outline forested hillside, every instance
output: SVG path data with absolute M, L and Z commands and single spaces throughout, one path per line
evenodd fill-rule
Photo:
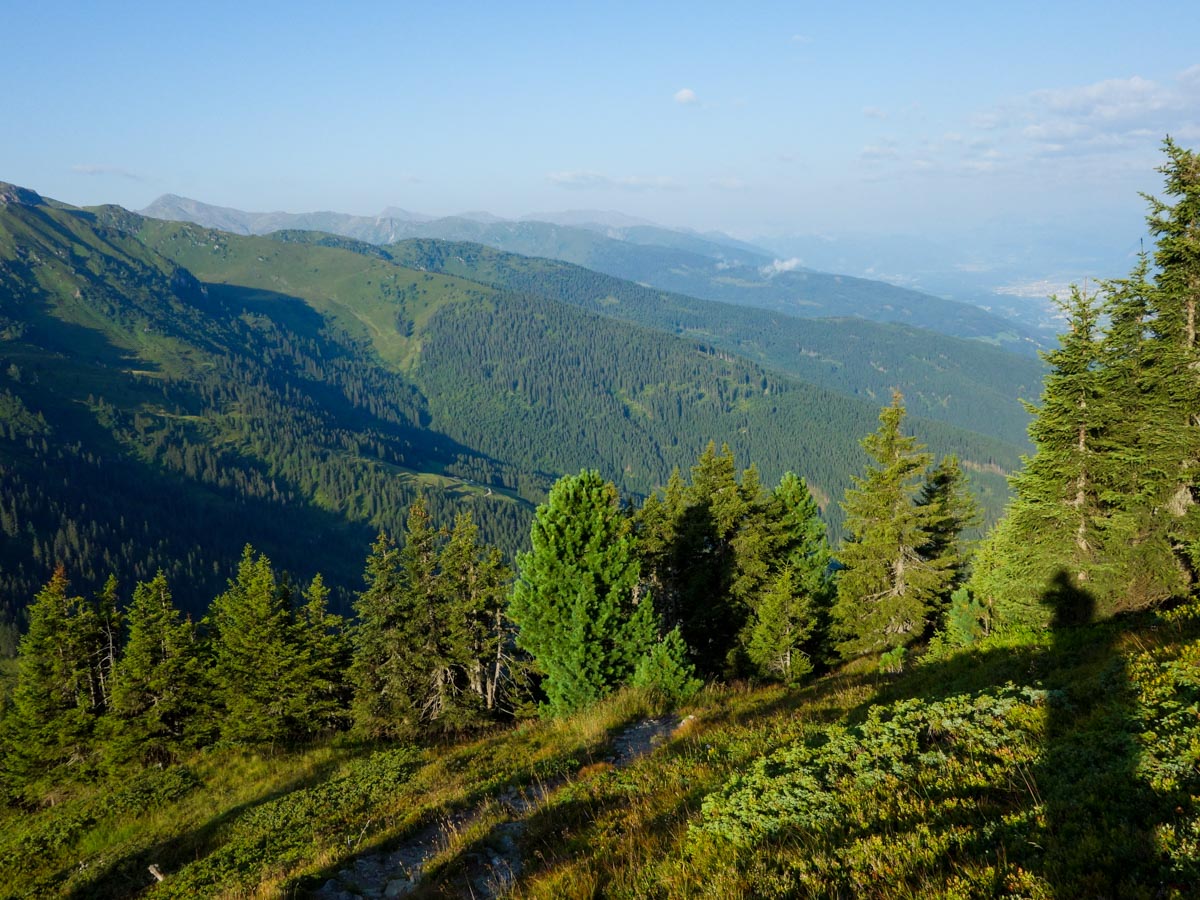
M 379 248 L 364 244 L 351 245 L 367 253 L 385 252 L 402 265 L 466 277 L 514 292 L 530 293 L 571 303 L 596 313 L 708 342 L 778 372 L 876 403 L 886 402 L 893 388 L 902 390 L 913 413 L 1021 445 L 1025 443 L 1029 414 L 1012 399 L 1037 397 L 1044 368 L 1031 358 L 926 330 L 855 319 L 805 319 L 660 291 L 562 262 L 508 254 L 475 244 L 412 240 Z M 321 241 L 329 239 L 312 232 L 280 232 L 272 236 L 287 241 Z
M 776 479 L 786 468 L 803 472 L 824 498 L 835 498 L 860 460 L 854 436 L 869 429 L 875 407 L 765 371 L 706 342 L 680 339 L 589 314 L 571 305 L 401 266 L 338 248 L 298 246 L 147 220 L 114 207 L 77 211 L 10 187 L 0 208 L 0 291 L 4 393 L 3 601 L 9 621 L 60 561 L 72 576 L 94 581 L 115 570 L 140 580 L 164 567 L 183 606 L 199 612 L 249 540 L 302 580 L 321 568 L 338 598 L 356 586 L 357 564 L 376 529 L 396 531 L 418 490 L 441 519 L 468 503 L 486 539 L 513 553 L 522 545 L 531 508 L 559 473 L 595 465 L 630 493 L 646 494 L 714 438 Z M 1016 466 L 1013 446 L 929 422 L 920 427 L 925 440 L 971 464 L 991 510 L 998 511 L 1004 491 L 998 473 Z

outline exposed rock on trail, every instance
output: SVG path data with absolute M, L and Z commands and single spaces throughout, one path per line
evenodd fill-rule
M 342 868 L 310 895 L 323 900 L 357 900 L 361 898 L 393 898 L 408 895 L 418 887 L 426 864 L 452 844 L 455 836 L 477 824 L 487 812 L 495 813 L 497 806 L 509 820 L 493 827 L 484 849 L 471 851 L 464 858 L 468 874 L 470 898 L 492 898 L 503 896 L 520 875 L 522 867 L 519 843 L 526 827 L 526 820 L 556 791 L 568 781 L 569 775 L 502 791 L 471 808 L 453 813 L 429 825 L 391 850 L 364 853 Z M 626 728 L 612 739 L 613 751 L 607 760 L 616 769 L 627 767 L 665 743 L 682 723 L 678 716 L 666 715 L 642 720 Z

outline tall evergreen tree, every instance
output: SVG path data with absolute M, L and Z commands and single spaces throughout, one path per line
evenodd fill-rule
M 916 503 L 929 514 L 929 540 L 920 550 L 920 555 L 949 572 L 950 580 L 936 605 L 943 610 L 948 603 L 950 593 L 966 580 L 971 554 L 963 537 L 964 530 L 978 525 L 981 519 L 979 507 L 969 490 L 966 478 L 956 456 L 950 455 L 929 471 Z
M 103 656 L 94 604 L 79 596 L 71 596 L 64 568 L 60 565 L 27 609 L 29 627 L 18 646 L 18 680 L 5 716 L 0 769 L 7 789 L 19 796 L 34 797 L 55 781 L 90 775 L 95 757 L 94 731 L 103 707 L 96 662 Z
M 108 757 L 116 761 L 134 760 L 144 765 L 162 765 L 172 762 L 178 752 L 190 743 L 204 685 L 192 625 L 184 619 L 173 603 L 166 577 L 160 570 L 153 580 L 136 585 L 127 616 L 129 634 L 123 654 L 114 672 L 112 704 L 105 719 Z
M 466 725 L 478 720 L 480 711 L 491 714 L 510 704 L 513 698 L 507 696 L 511 681 L 510 629 L 503 613 L 512 576 L 498 549 L 484 546 L 479 540 L 479 530 L 469 512 L 458 515 L 448 541 L 439 557 L 440 592 L 448 608 L 448 643 L 460 699 L 456 703 L 456 718 Z
M 309 719 L 314 673 L 306 663 L 293 618 L 290 588 L 277 580 L 269 559 L 246 545 L 234 580 L 230 580 L 228 589 L 214 600 L 205 621 L 209 627 L 214 689 L 221 706 L 220 729 L 222 738 L 249 743 L 272 743 L 294 739 L 320 730 L 320 723 Z
M 656 618 L 649 599 L 639 594 L 639 564 L 634 551 L 631 523 L 620 509 L 616 488 L 593 470 L 559 479 L 545 504 L 539 506 L 531 531 L 531 551 L 518 556 L 519 574 L 508 611 L 518 628 L 517 645 L 530 653 L 543 678 L 549 713 L 561 714 L 591 703 L 629 680 L 639 660 L 656 642 Z
M 1015 496 L 1006 517 L 1008 522 L 989 536 L 988 566 L 982 567 L 972 582 L 972 592 L 1004 622 L 1040 623 L 1048 613 L 1040 598 L 1058 572 L 1066 568 L 1079 583 L 1093 583 L 1093 565 L 1101 537 L 1100 487 L 1096 477 L 1096 441 L 1103 427 L 1099 366 L 1100 346 L 1097 331 L 1101 311 L 1096 296 L 1072 287 L 1070 299 L 1058 301 L 1069 327 L 1059 338 L 1060 347 L 1043 355 L 1051 369 L 1045 380 L 1041 407 L 1025 404 L 1034 417 L 1029 429 L 1036 455 L 1026 459 L 1024 471 L 1010 478 Z
M 306 734 L 334 731 L 345 726 L 348 715 L 348 689 L 345 673 L 349 663 L 349 646 L 342 617 L 330 612 L 328 606 L 329 589 L 325 586 L 322 576 L 317 574 L 302 594 L 303 604 L 294 613 L 293 637 L 296 653 L 297 683 L 302 693 L 295 698 L 295 714 L 298 732 Z
M 407 607 L 399 549 L 391 539 L 381 532 L 367 557 L 364 575 L 366 587 L 353 604 L 358 620 L 352 632 L 353 657 L 350 669 L 350 679 L 353 691 L 352 714 L 355 731 L 364 736 L 374 738 L 398 737 L 407 734 L 416 721 L 408 685 L 407 654 L 400 636 L 405 619 L 412 613 Z
M 743 638 L 748 657 L 759 675 L 794 683 L 810 672 L 822 633 L 827 626 L 828 607 L 831 597 L 830 565 L 832 556 L 817 504 L 803 480 L 789 471 L 771 494 L 765 528 L 770 537 L 769 576 L 752 602 L 752 615 Z
M 896 391 L 891 405 L 881 410 L 880 428 L 861 443 L 874 462 L 863 477 L 855 477 L 855 488 L 848 491 L 845 502 L 847 539 L 835 556 L 843 568 L 839 576 L 836 601 L 833 611 L 840 650 L 845 656 L 902 646 L 922 634 L 937 598 L 945 592 L 952 574 L 941 561 L 924 558 L 920 550 L 929 544 L 933 518 L 931 510 L 914 502 L 930 459 L 913 437 L 904 435 L 901 428 L 905 412 L 902 396 Z

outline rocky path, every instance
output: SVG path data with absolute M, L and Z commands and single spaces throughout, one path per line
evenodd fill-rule
M 506 790 L 473 808 L 453 813 L 431 824 L 402 844 L 390 850 L 362 854 L 310 895 L 321 900 L 358 900 L 362 898 L 397 898 L 411 893 L 419 884 L 425 865 L 452 844 L 456 835 L 472 827 L 484 814 L 485 803 L 497 803 L 508 820 L 493 828 L 486 851 L 472 851 L 466 859 L 472 897 L 489 900 L 503 895 L 521 874 L 520 839 L 524 833 L 528 817 L 569 779 L 564 775 L 553 780 Z M 681 723 L 679 717 L 667 715 L 643 720 L 627 728 L 613 739 L 613 754 L 607 760 L 616 768 L 626 767 L 651 752 L 668 739 Z

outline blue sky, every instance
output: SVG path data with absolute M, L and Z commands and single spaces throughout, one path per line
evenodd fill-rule
M 1193 2 L 595 4 L 537 3 L 67 3 L 6 1 L 3 7 L 4 104 L 0 124 L 0 177 L 75 204 L 114 202 L 136 209 L 166 192 L 245 209 L 374 213 L 389 205 L 435 214 L 484 209 L 504 216 L 575 208 L 614 209 L 666 223 L 741 234 L 871 232 L 943 235 L 982 221 L 1135 228 L 1145 208 L 1136 191 L 1158 189 L 1159 142 L 1167 131 L 1188 146 L 1200 146 L 1200 17 Z

